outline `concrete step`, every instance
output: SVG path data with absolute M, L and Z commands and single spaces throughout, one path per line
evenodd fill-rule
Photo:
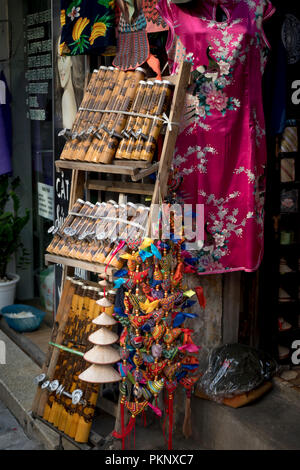
M 194 438 L 200 445 L 210 449 L 225 450 L 300 450 L 300 404 L 298 396 L 286 394 L 284 390 L 275 384 L 272 390 L 258 401 L 241 408 L 235 409 L 213 402 L 193 397 L 192 402 Z
M 35 439 L 29 438 L 24 432 L 22 428 L 10 411 L 6 408 L 2 402 L 0 402 L 0 450 L 44 450 L 43 444 Z

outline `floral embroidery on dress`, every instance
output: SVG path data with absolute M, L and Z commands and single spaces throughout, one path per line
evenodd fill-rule
M 176 153 L 175 149 L 175 156 L 173 160 L 173 164 L 175 168 L 181 166 L 179 174 L 183 175 L 187 175 L 195 171 L 202 173 L 207 173 L 207 164 L 208 160 L 207 155 L 209 153 L 214 155 L 217 154 L 216 149 L 211 146 L 207 146 L 202 148 L 199 146 L 193 146 L 195 147 L 189 146 L 187 152 L 182 156 Z M 195 153 L 198 161 L 196 165 L 190 165 L 189 162 L 189 157 Z M 188 164 L 186 167 L 182 166 L 184 163 Z
M 207 67 L 202 65 L 197 67 L 193 72 L 192 75 L 195 85 L 192 94 L 198 98 L 198 104 L 192 104 L 189 111 L 192 115 L 191 118 L 195 117 L 195 120 L 198 124 L 201 118 L 205 119 L 207 116 L 211 116 L 211 111 L 214 110 L 218 111 L 224 116 L 228 110 L 237 110 L 240 106 L 240 101 L 234 97 L 228 97 L 226 93 L 223 90 L 230 82 L 232 75 L 231 64 L 223 58 L 217 60 L 211 56 L 213 47 L 208 47 L 206 53 L 209 60 L 209 66 Z M 187 60 L 194 63 L 194 55 L 190 52 L 186 57 Z
M 214 194 L 206 194 L 204 190 L 199 190 L 199 194 L 205 198 L 205 209 L 207 213 L 207 220 L 206 231 L 209 235 L 209 242 L 197 254 L 198 260 L 198 271 L 202 273 L 208 271 L 224 268 L 220 262 L 221 258 L 228 254 L 230 239 L 233 234 L 242 239 L 244 233 L 244 229 L 248 220 L 255 217 L 253 211 L 248 211 L 246 216 L 240 216 L 240 211 L 238 207 L 228 207 L 232 204 L 232 200 L 239 198 L 241 194 L 239 191 L 229 194 L 227 198 L 223 198 L 217 199 Z M 214 211 L 209 211 L 208 207 L 210 205 L 214 206 Z
M 245 173 L 246 174 L 248 178 L 248 182 L 250 183 L 255 182 L 255 174 L 249 169 L 247 169 L 242 166 L 234 170 L 234 173 L 237 174 Z
M 256 7 L 256 2 L 253 0 L 243 0 L 248 6 L 251 9 L 255 9 Z
M 196 119 L 201 118 L 205 119 L 207 116 L 211 116 L 212 109 L 213 110 L 219 111 L 224 117 L 228 109 L 229 110 L 236 110 L 240 107 L 240 103 L 238 99 L 234 97 L 228 97 L 226 93 L 223 91 L 224 87 L 224 82 L 217 79 L 213 81 L 211 77 L 207 78 L 206 74 L 201 74 L 201 72 L 195 80 L 196 86 L 194 92 L 197 97 L 199 101 L 199 105 L 195 109 Z

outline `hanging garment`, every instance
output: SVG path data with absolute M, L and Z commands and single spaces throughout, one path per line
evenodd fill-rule
M 166 23 L 163 19 L 159 14 L 157 9 L 156 8 L 157 0 L 143 0 L 142 5 L 143 11 L 145 15 L 147 22 L 147 31 L 148 33 L 157 32 L 163 31 L 168 29 L 168 27 Z
M 150 47 L 148 41 L 146 29 L 147 24 L 145 16 L 141 9 L 136 19 L 130 23 L 126 21 L 122 13 L 118 27 L 118 43 L 117 54 L 113 61 L 114 66 L 123 70 L 133 70 L 147 61 L 150 54 Z
M 104 53 L 111 45 L 115 44 L 114 27 L 114 0 L 61 0 L 61 28 L 60 55 L 75 55 L 91 53 L 98 54 Z
M 157 3 L 157 0 L 141 0 L 137 1 L 132 1 L 127 3 L 135 4 L 138 8 L 141 7 L 145 16 L 146 21 L 147 25 L 146 27 L 147 33 L 151 33 L 164 31 L 168 29 L 168 26 L 164 20 L 160 15 L 156 7 Z M 119 25 L 120 18 L 121 14 L 121 10 L 124 8 L 121 1 L 116 1 L 115 11 L 116 25 Z
M 253 271 L 259 267 L 263 252 L 263 235 L 266 151 L 265 140 L 265 127 L 262 102 L 261 80 L 267 57 L 268 43 L 262 27 L 263 21 L 273 14 L 274 9 L 268 0 L 207 0 L 184 7 L 160 0 L 158 10 L 169 25 L 167 49 L 171 74 L 177 73 L 180 62 L 185 59 L 192 63 L 194 83 L 188 89 L 173 161 L 173 166 L 183 179 L 181 187 L 182 201 L 187 204 L 204 204 L 205 239 L 202 249 L 197 252 L 197 270 L 199 274 L 218 273 L 241 270 Z M 216 15 L 220 8 L 226 19 L 219 21 Z
M 10 104 L 11 102 L 11 97 L 3 71 L 0 74 L 0 175 L 11 173 L 12 171 L 11 155 L 12 153 L 12 124 Z
M 160 65 L 159 61 L 150 51 L 150 47 L 148 39 L 147 32 L 163 30 L 167 25 L 160 16 L 155 8 L 156 4 L 156 0 L 118 0 L 117 5 L 120 7 L 115 9 L 121 13 L 118 22 L 118 39 L 117 52 L 113 62 L 114 66 L 123 70 L 134 70 L 139 66 L 147 62 L 150 67 L 157 74 L 157 78 L 161 80 Z M 118 17 L 118 12 L 116 18 Z

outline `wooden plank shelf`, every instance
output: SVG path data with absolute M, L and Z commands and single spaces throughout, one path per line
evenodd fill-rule
M 147 162 L 141 162 L 137 161 L 131 162 L 123 162 L 115 161 L 115 163 L 109 164 L 104 164 L 85 162 L 81 161 L 61 160 L 56 160 L 55 163 L 57 169 L 67 169 L 83 171 L 113 174 L 118 174 L 125 175 L 134 176 L 138 175 L 140 171 L 145 169 L 151 173 L 157 170 L 157 164 L 152 165 Z M 151 167 L 153 167 L 153 171 L 151 171 Z
M 104 191 L 108 191 L 121 193 L 125 193 L 145 195 L 152 195 L 154 191 L 154 184 L 132 183 L 125 182 L 119 181 L 95 180 L 87 180 L 87 189 L 91 190 Z
M 60 264 L 68 267 L 77 268 L 88 271 L 98 273 L 104 273 L 106 268 L 106 264 L 94 263 L 80 260 L 51 254 L 45 254 L 45 261 L 46 265 L 53 264 Z M 111 277 L 117 269 L 109 266 L 105 272 Z
M 117 160 L 113 160 L 112 164 L 114 165 L 121 166 L 128 166 L 140 169 L 150 168 L 149 167 L 153 164 L 147 161 L 140 160 L 116 159 Z
M 132 181 L 136 182 L 147 176 L 148 176 L 153 173 L 158 171 L 159 165 L 159 163 L 157 162 L 147 168 L 141 170 L 135 175 L 131 176 Z

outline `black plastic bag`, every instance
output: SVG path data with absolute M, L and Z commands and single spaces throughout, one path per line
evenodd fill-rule
M 275 373 L 277 368 L 277 364 L 275 360 L 266 353 L 245 345 L 239 344 L 225 344 L 213 350 L 210 355 L 208 367 L 201 379 L 198 386 L 210 397 L 216 400 L 241 394 L 257 388 L 272 377 Z

